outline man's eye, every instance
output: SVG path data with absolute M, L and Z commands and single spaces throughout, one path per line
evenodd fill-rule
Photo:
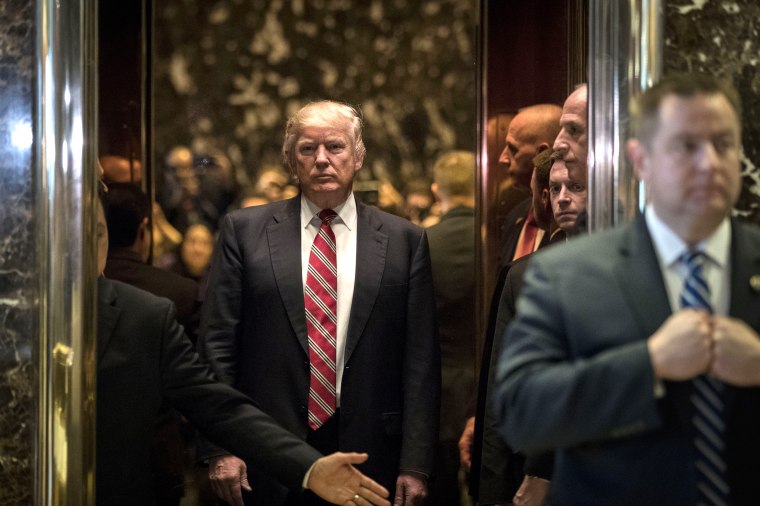
M 677 149 L 684 154 L 693 154 L 698 148 L 698 143 L 688 140 L 683 140 L 677 145 Z
M 717 153 L 724 154 L 730 150 L 734 147 L 734 143 L 732 139 L 724 138 L 715 141 L 713 145 Z
M 329 151 L 334 152 L 339 152 L 343 150 L 344 149 L 344 145 L 340 143 L 332 143 L 328 145 L 328 147 Z
M 579 193 L 585 190 L 585 187 L 581 184 L 576 183 L 572 185 L 572 191 L 576 193 Z
M 313 154 L 315 150 L 313 146 L 301 146 L 299 150 L 299 152 L 303 155 L 309 155 Z
M 552 195 L 556 195 L 560 193 L 560 187 L 556 186 L 552 186 L 551 188 L 550 186 L 550 192 Z

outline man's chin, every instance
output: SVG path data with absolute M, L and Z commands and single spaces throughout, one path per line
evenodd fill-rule
M 577 216 L 576 215 L 572 216 L 568 216 L 560 218 L 557 222 L 559 228 L 566 232 L 571 232 L 575 227 L 577 220 Z

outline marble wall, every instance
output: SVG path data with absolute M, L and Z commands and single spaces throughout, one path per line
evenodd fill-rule
M 282 134 L 287 117 L 307 101 L 323 98 L 341 100 L 361 107 L 365 120 L 365 142 L 369 151 L 360 178 L 386 178 L 398 183 L 402 179 L 427 174 L 437 154 L 450 149 L 474 149 L 476 108 L 475 25 L 477 18 L 477 0 L 222 0 L 214 2 L 199 0 L 155 0 L 155 146 L 159 161 L 176 144 L 192 145 L 196 152 L 223 149 L 238 165 L 253 174 L 265 163 L 279 163 Z
M 743 103 L 743 139 L 744 151 L 743 168 L 744 186 L 737 208 L 737 214 L 750 221 L 760 224 L 760 123 L 756 120 L 760 112 L 760 4 L 754 0 L 666 0 L 665 5 L 665 32 L 664 73 L 698 71 L 717 75 L 731 80 L 740 92 Z
M 0 505 L 32 504 L 33 450 L 35 372 L 32 356 L 35 322 L 34 294 L 36 287 L 33 216 L 32 143 L 34 31 L 34 4 L 29 0 L 4 0 L 0 12 L 0 138 Z

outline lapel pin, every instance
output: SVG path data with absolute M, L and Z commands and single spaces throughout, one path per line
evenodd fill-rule
M 760 275 L 756 274 L 756 275 L 751 276 L 749 283 L 751 288 L 756 292 L 760 292 Z

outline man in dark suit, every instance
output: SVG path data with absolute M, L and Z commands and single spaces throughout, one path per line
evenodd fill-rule
M 635 138 L 628 142 L 628 152 L 637 175 L 646 185 L 648 204 L 645 214 L 629 225 L 574 241 L 531 259 L 514 322 L 509 327 L 496 378 L 496 400 L 507 440 L 518 450 L 529 451 L 558 448 L 548 501 L 561 504 L 755 504 L 760 494 L 758 471 L 760 408 L 760 292 L 760 232 L 729 218 L 741 188 L 740 164 L 741 142 L 739 98 L 734 89 L 706 75 L 668 77 L 643 94 L 634 113 Z
M 331 101 L 310 103 L 290 118 L 286 127 L 283 154 L 287 165 L 299 181 L 301 194 L 293 199 L 233 212 L 223 219 L 212 268 L 198 346 L 222 380 L 246 393 L 284 426 L 322 451 L 345 449 L 370 452 L 373 458 L 361 468 L 394 492 L 397 505 L 423 504 L 439 429 L 440 356 L 436 338 L 429 254 L 425 232 L 407 221 L 358 202 L 351 193 L 354 176 L 361 167 L 365 156 L 359 115 L 352 107 Z M 292 497 L 264 468 L 248 467 L 240 459 L 209 448 L 210 477 L 219 490 L 235 493 L 248 473 L 253 491 L 251 501 L 264 505 L 313 503 L 308 498 Z
M 522 487 L 522 495 L 535 496 L 538 492 L 527 488 L 535 482 L 524 480 L 524 456 L 513 452 L 504 442 L 498 430 L 498 424 L 490 408 L 493 391 L 492 385 L 504 329 L 515 313 L 514 304 L 522 284 L 522 275 L 532 252 L 507 265 L 501 270 L 497 284 L 500 293 L 494 293 L 489 312 L 489 325 L 482 355 L 473 441 L 473 469 L 471 490 L 481 505 L 508 504 Z M 557 225 L 553 217 L 549 188 L 552 165 L 560 153 L 550 149 L 540 152 L 533 160 L 534 169 L 531 183 L 532 205 L 538 225 L 546 231 L 545 237 L 550 239 L 543 244 L 542 248 L 553 242 L 564 241 L 564 233 Z
M 465 151 L 452 151 L 439 157 L 433 167 L 433 181 L 431 188 L 443 214 L 439 222 L 427 229 L 429 241 L 442 367 L 441 371 L 442 381 L 440 431 L 436 478 L 429 502 L 439 506 L 459 505 L 461 492 L 458 479 L 460 466 L 457 442 L 466 418 L 467 405 L 473 394 L 476 362 L 475 355 L 475 320 L 476 316 L 475 295 L 475 169 L 476 163 L 474 153 Z
M 171 302 L 129 285 L 101 276 L 98 280 L 96 487 L 97 503 L 105 506 L 150 505 L 156 502 L 150 458 L 154 424 L 163 400 L 167 400 L 209 438 L 262 466 L 293 490 L 310 489 L 334 504 L 379 504 L 388 506 L 387 491 L 351 466 L 366 461 L 367 454 L 334 454 L 326 457 L 280 426 L 270 417 L 254 406 L 251 400 L 236 390 L 215 380 L 207 365 L 203 364 L 176 320 L 176 312 Z M 97 260 L 98 272 L 103 273 L 108 249 L 108 234 L 102 205 L 96 205 L 98 250 Z
M 104 274 L 108 278 L 126 283 L 171 300 L 177 311 L 177 320 L 185 328 L 185 334 L 193 340 L 196 334 L 199 316 L 198 285 L 194 281 L 145 263 L 150 252 L 150 230 L 148 224 L 150 205 L 148 198 L 138 185 L 130 183 L 111 183 L 106 195 L 109 248 Z M 155 433 L 151 455 L 155 476 L 157 503 L 161 505 L 176 505 L 184 494 L 185 469 L 184 460 L 184 443 L 181 431 L 182 423 L 179 414 L 164 401 L 155 424 Z

